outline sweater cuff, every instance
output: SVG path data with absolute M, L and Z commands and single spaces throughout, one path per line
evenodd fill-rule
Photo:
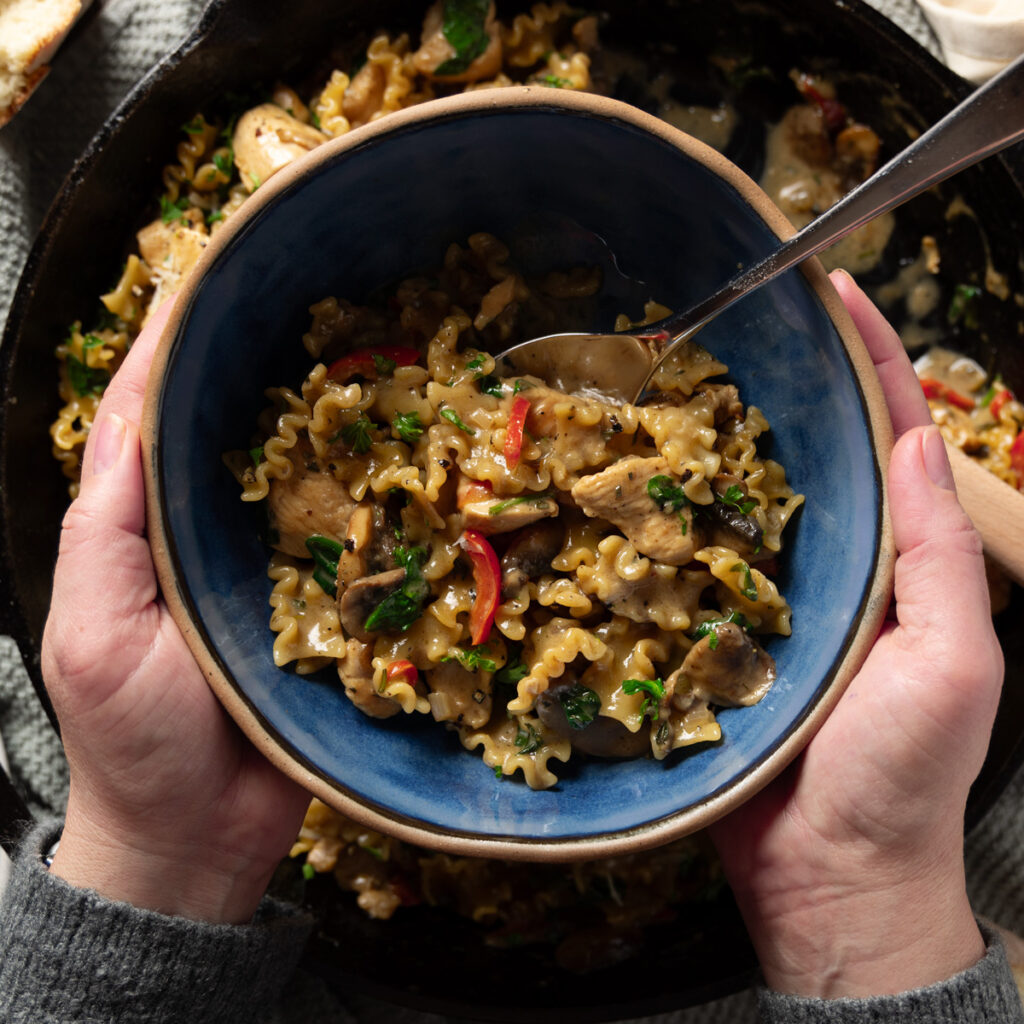
M 986 945 L 986 954 L 977 964 L 945 981 L 926 987 L 889 996 L 825 1000 L 787 995 L 763 989 L 758 992 L 762 1024 L 899 1024 L 923 1021 L 954 1021 L 958 1024 L 1024 1024 L 1024 1011 L 1001 939 L 989 928 L 979 923 Z
M 42 859 L 59 834 L 59 824 L 50 822 L 34 829 L 25 837 L 0 909 L 0 1020 L 14 1024 L 54 1024 L 96 1020 L 154 1024 L 207 1021 L 229 1024 L 260 1019 L 295 969 L 312 925 L 308 915 L 266 898 L 250 924 L 239 926 L 210 924 L 165 915 L 105 899 L 93 891 L 76 888 L 48 872 Z

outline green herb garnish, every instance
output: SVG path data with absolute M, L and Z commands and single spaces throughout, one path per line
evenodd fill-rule
M 486 655 L 491 653 L 485 645 L 477 645 L 467 648 L 456 648 L 455 659 L 468 671 L 474 672 L 480 670 L 494 673 L 498 667 L 496 661 Z M 441 658 L 442 662 L 453 660 L 451 656 L 446 655 Z
M 424 430 L 418 411 L 414 410 L 408 413 L 397 413 L 392 421 L 392 428 L 395 434 L 402 440 L 411 444 L 416 442 L 422 434 Z
M 521 649 L 514 649 L 505 665 L 496 671 L 491 680 L 492 685 L 515 685 L 530 672 L 528 667 L 520 658 Z
M 548 492 L 544 492 L 536 495 L 521 495 L 498 502 L 489 507 L 488 512 L 489 516 L 495 516 L 505 511 L 509 508 L 522 504 L 532 504 L 541 505 L 550 500 L 550 496 Z
M 538 750 L 543 743 L 543 738 L 536 728 L 531 723 L 523 722 L 518 729 L 514 741 L 515 746 L 524 754 L 529 754 Z
M 656 705 L 664 695 L 665 689 L 663 681 L 659 679 L 649 679 L 645 680 L 629 679 L 622 682 L 621 687 L 624 693 L 632 695 L 642 692 L 646 694 L 640 710 L 642 715 L 646 714 L 653 706 L 654 710 L 652 717 L 656 722 L 658 714 Z
M 447 408 L 440 410 L 440 415 L 459 429 L 471 436 L 475 436 L 476 430 L 465 423 L 462 420 L 453 409 Z
M 100 367 L 90 367 L 84 361 L 73 355 L 69 354 L 67 358 L 67 366 L 69 381 L 76 394 L 80 396 L 91 394 L 102 394 L 110 380 L 110 374 L 107 369 Z
M 206 219 L 208 225 L 212 225 L 217 222 L 224 220 L 225 215 L 222 210 L 218 209 L 207 212 Z
M 664 511 L 679 512 L 689 504 L 689 500 L 682 488 L 674 483 L 671 477 L 664 475 L 656 475 L 649 480 L 647 486 L 647 494 L 657 506 Z
M 434 74 L 442 76 L 462 74 L 486 49 L 490 40 L 484 27 L 491 0 L 444 0 L 442 9 L 443 31 L 445 38 L 455 51 L 454 55 L 435 69 Z
M 522 379 L 517 379 L 514 384 L 512 394 L 514 396 L 518 394 L 522 391 L 532 389 L 535 385 L 529 381 Z
M 378 353 L 373 353 L 372 357 L 377 373 L 381 376 L 388 376 L 392 374 L 397 366 L 397 362 Z
M 233 150 L 229 150 L 228 154 L 217 152 L 213 154 L 212 161 L 217 170 L 226 176 L 230 176 L 234 162 Z
M 466 363 L 465 369 L 472 370 L 480 369 L 484 362 L 484 356 L 482 353 L 478 353 L 471 361 Z
M 979 325 L 977 311 L 977 303 L 982 293 L 982 289 L 976 285 L 960 284 L 954 288 L 954 294 L 949 307 L 947 315 L 948 322 L 952 325 L 962 321 L 964 326 L 970 329 L 976 329 Z
M 741 488 L 737 485 L 733 484 L 728 487 L 724 494 L 715 493 L 715 500 L 725 505 L 736 509 L 745 515 L 750 513 L 757 503 L 755 499 L 748 499 Z
M 377 429 L 377 425 L 373 423 L 365 413 L 361 412 L 355 421 L 344 426 L 339 433 L 342 440 L 357 454 L 367 454 L 372 444 L 371 430 Z
M 571 88 L 573 83 L 569 79 L 552 74 L 547 74 L 541 80 L 545 86 L 556 88 Z
M 696 641 L 708 636 L 708 645 L 713 650 L 717 649 L 718 640 L 717 633 L 718 627 L 727 623 L 735 623 L 745 630 L 749 630 L 750 624 L 744 615 L 738 611 L 734 611 L 726 618 L 715 618 L 706 620 L 698 625 L 692 636 Z
M 302 876 L 307 881 L 312 880 L 315 876 L 316 872 L 312 865 L 307 862 L 302 865 Z
M 741 573 L 743 581 L 740 592 L 744 597 L 751 601 L 755 601 L 759 598 L 756 586 L 753 581 L 750 566 L 745 562 L 740 561 L 731 567 L 732 571 Z
M 595 691 L 577 682 L 570 687 L 558 693 L 558 698 L 570 727 L 576 730 L 582 729 L 594 721 L 601 708 L 601 698 Z
M 305 540 L 305 545 L 315 563 L 313 577 L 324 592 L 332 596 L 336 596 L 337 588 L 337 582 L 338 562 L 345 549 L 343 544 L 330 538 L 320 535 L 312 535 Z
M 494 375 L 486 375 L 479 378 L 479 384 L 481 392 L 488 394 L 500 399 L 503 395 L 503 387 L 500 378 Z
M 422 613 L 423 604 L 430 595 L 430 588 L 422 573 L 422 567 L 428 556 L 427 550 L 421 547 L 407 548 L 397 547 L 394 555 L 396 563 L 405 569 L 405 578 L 401 586 L 386 597 L 368 617 L 364 628 L 371 632 L 391 629 L 406 632 Z
M 258 446 L 249 450 L 249 455 L 254 465 L 258 466 L 262 460 L 264 452 L 263 446 Z
M 181 197 L 177 200 L 172 202 L 165 196 L 160 196 L 161 219 L 164 224 L 169 224 L 175 221 L 188 222 L 185 212 L 189 206 L 187 197 Z
M 203 132 L 205 125 L 204 119 L 202 115 L 198 115 L 181 126 L 183 131 L 191 135 L 197 135 Z

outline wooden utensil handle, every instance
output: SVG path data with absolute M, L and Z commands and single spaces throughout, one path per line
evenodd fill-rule
M 947 450 L 952 468 L 960 501 L 981 536 L 985 551 L 1017 584 L 1024 585 L 1024 494 L 999 479 L 955 446 L 947 444 Z

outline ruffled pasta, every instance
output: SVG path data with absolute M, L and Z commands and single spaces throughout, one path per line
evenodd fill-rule
M 555 785 L 554 765 L 577 749 L 600 756 L 667 756 L 673 749 L 721 737 L 703 680 L 714 657 L 716 623 L 729 621 L 756 653 L 755 633 L 788 634 L 790 609 L 765 571 L 801 498 L 792 492 L 780 464 L 760 458 L 755 442 L 769 427 L 759 410 L 743 408 L 733 387 L 712 380 L 726 369 L 699 346 L 686 346 L 673 363 L 673 383 L 661 400 L 640 408 L 561 393 L 535 377 L 499 377 L 487 344 L 516 331 L 523 310 L 573 299 L 593 276 L 570 268 L 532 283 L 510 267 L 508 248 L 491 235 L 478 234 L 446 251 L 436 279 L 408 278 L 382 308 L 358 307 L 332 296 L 309 307 L 312 323 L 302 342 L 316 362 L 298 388 L 269 387 L 256 448 L 227 455 L 245 501 L 266 500 L 274 559 L 271 624 L 276 662 L 312 671 L 332 658 L 347 697 L 372 717 L 425 713 L 452 730 L 501 777 L 519 774 L 534 788 Z

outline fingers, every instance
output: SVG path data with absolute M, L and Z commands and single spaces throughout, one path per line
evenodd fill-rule
M 847 308 L 871 356 L 880 380 L 893 423 L 894 432 L 898 438 L 912 427 L 925 425 L 931 422 L 930 413 L 919 382 L 900 339 L 894 329 L 846 271 L 836 270 L 829 276 Z
M 84 453 L 82 471 L 84 480 L 92 475 L 94 440 L 105 416 L 114 414 L 134 424 L 141 423 L 146 385 L 150 366 L 162 332 L 171 311 L 172 303 L 168 301 L 164 303 L 150 319 L 132 345 L 124 361 L 105 391 Z
M 895 577 L 897 613 L 901 628 L 927 633 L 932 639 L 951 640 L 961 648 L 970 637 L 969 646 L 981 649 L 991 630 L 990 602 L 983 561 L 981 540 L 956 497 L 953 477 L 939 429 L 933 425 L 908 431 L 895 445 L 889 468 L 889 493 L 894 537 L 899 556 Z

